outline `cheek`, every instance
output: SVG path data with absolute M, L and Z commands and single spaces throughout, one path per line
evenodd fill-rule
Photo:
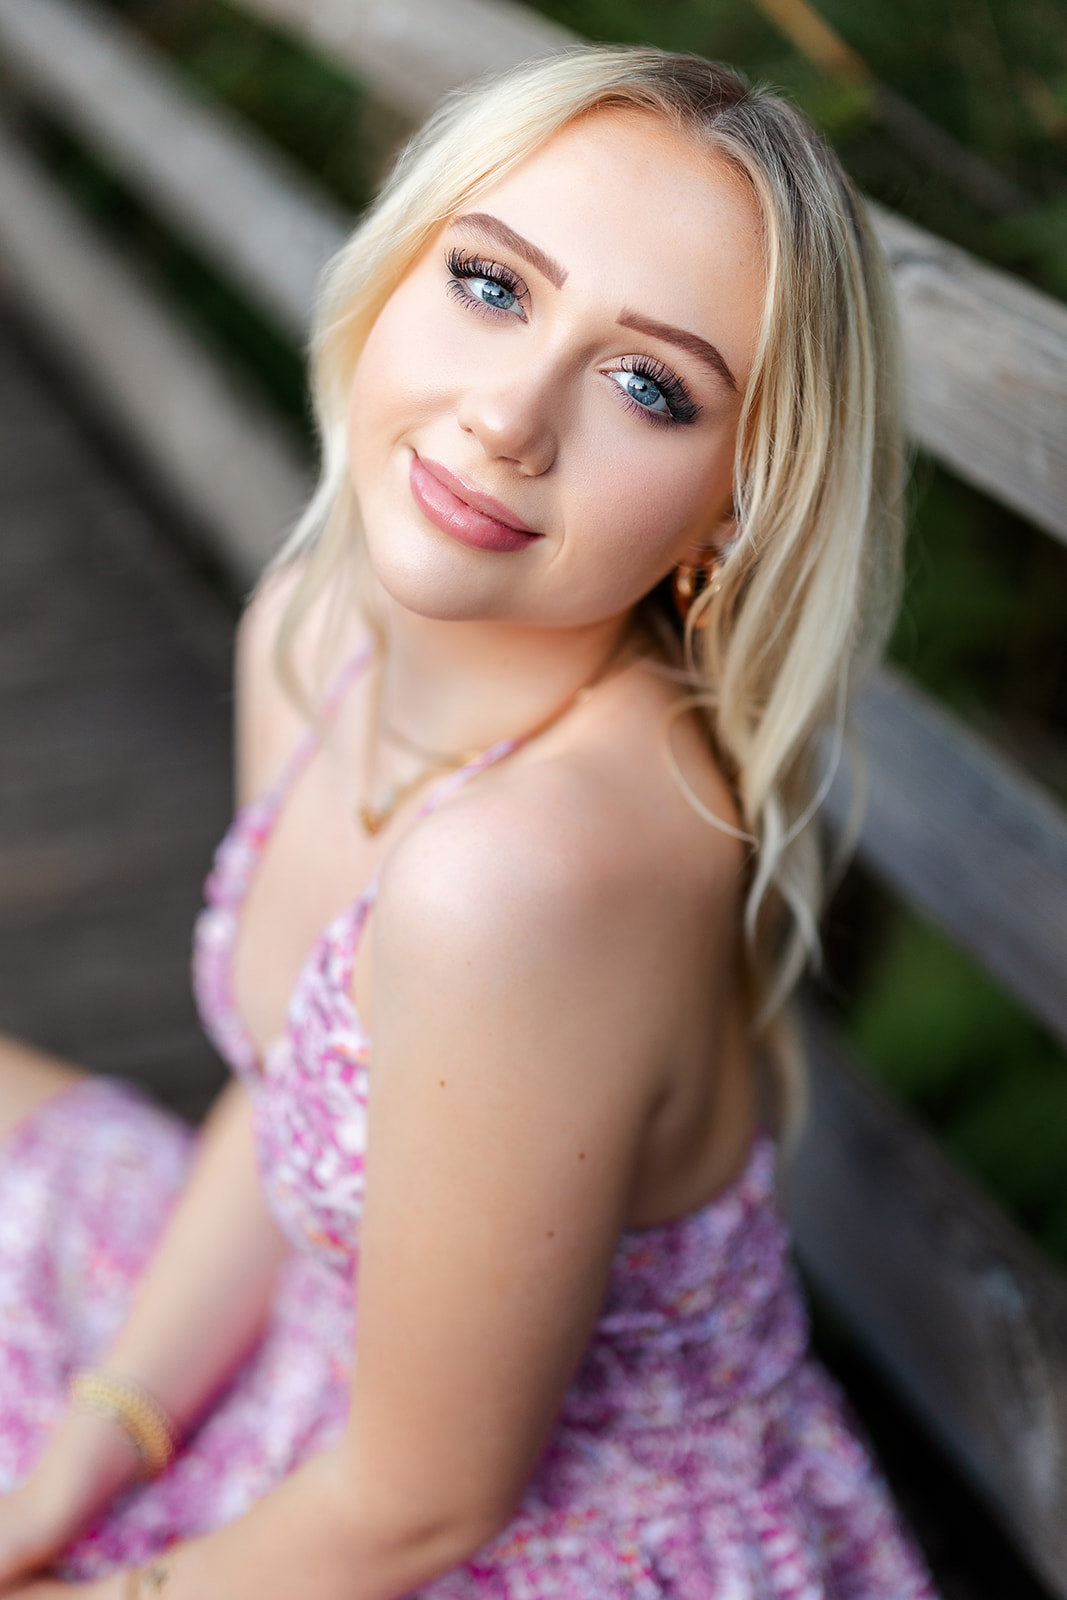
M 619 449 L 617 441 L 590 440 L 592 447 L 575 466 L 575 526 L 583 522 L 599 529 L 597 560 L 603 562 L 609 549 L 612 567 L 628 587 L 651 588 L 679 558 L 685 548 L 709 533 L 728 507 L 731 495 L 734 446 L 732 430 L 725 430 L 712 442 L 663 437 L 652 425 L 642 424 L 653 437 Z
M 358 362 L 353 382 L 349 416 L 349 440 L 353 464 L 362 452 L 366 442 L 387 435 L 399 417 L 408 413 L 418 393 L 417 374 L 425 379 L 425 341 L 420 345 L 413 326 L 394 314 L 388 305 L 373 328 Z
M 348 424 L 349 455 L 354 472 L 370 464 L 368 457 L 372 450 L 395 442 L 404 431 L 434 415 L 447 398 L 457 367 L 455 353 L 450 348 L 447 320 L 429 314 L 428 299 L 429 291 L 417 274 L 394 293 L 375 322 L 359 359 L 353 381 Z

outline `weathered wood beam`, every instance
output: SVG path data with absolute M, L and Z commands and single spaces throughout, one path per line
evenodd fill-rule
M 784 1180 L 787 1207 L 802 1261 L 818 1287 L 844 1316 L 1010 1529 L 1053 1593 L 1067 1598 L 1067 1281 L 975 1185 L 960 1173 L 916 1121 L 850 1067 L 842 1049 L 817 1030 L 810 1031 L 811 1111 Z
M 297 344 L 303 343 L 318 274 L 351 225 L 344 212 L 279 152 L 222 107 L 202 101 L 165 58 L 102 7 L 80 0 L 0 0 L 0 58 L 30 96 L 69 127 L 186 241 L 191 242 L 226 277 L 233 281 Z
M 61 357 L 101 402 L 122 432 L 133 440 L 165 488 L 215 543 L 220 556 L 241 584 L 254 580 L 307 499 L 307 467 L 285 429 L 171 313 L 121 259 L 94 234 L 44 171 L 0 128 L 0 267 L 7 289 L 44 327 Z
M 1067 816 L 1050 795 L 898 673 L 884 671 L 860 700 L 856 715 L 869 770 L 869 789 L 859 848 L 861 858 L 910 904 L 936 922 L 1027 1005 L 1062 1041 L 1067 1042 Z M 827 811 L 840 824 L 847 813 L 848 788 L 843 781 L 831 790 Z
M 419 122 L 446 92 L 477 77 L 506 70 L 524 60 L 559 52 L 581 42 L 572 31 L 511 0 L 405 0 L 401 6 L 394 0 L 238 0 L 240 7 L 307 43 L 334 62 L 341 64 L 372 85 L 377 94 Z
M 906 351 L 908 423 L 913 439 L 960 476 L 1062 540 L 1067 541 L 1067 307 L 1008 274 L 989 267 L 962 250 L 877 205 L 871 205 L 875 223 L 893 269 Z

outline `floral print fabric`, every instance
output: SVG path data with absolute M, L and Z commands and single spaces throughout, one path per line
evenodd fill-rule
M 470 1561 L 420 1590 L 421 1600 L 910 1600 L 933 1600 L 931 1584 L 829 1379 L 806 1353 L 807 1325 L 774 1192 L 775 1146 L 760 1135 L 739 1178 L 712 1203 L 668 1225 L 621 1235 L 594 1335 L 559 1414 L 548 1448 L 509 1526 Z M 322 933 L 294 989 L 284 1033 L 260 1067 L 232 1002 L 231 955 L 243 897 L 288 785 L 312 744 L 307 742 L 269 793 L 239 813 L 217 854 L 196 936 L 195 982 L 204 1023 L 252 1097 L 259 1162 L 268 1202 L 294 1248 L 278 1282 L 269 1327 L 162 1478 L 131 1490 L 66 1552 L 62 1570 L 78 1578 L 144 1560 L 162 1545 L 233 1519 L 342 1428 L 355 1333 L 370 1044 L 349 997 L 354 951 L 375 892 L 372 888 Z M 0 1150 L 0 1492 L 22 1480 L 61 1408 L 71 1371 L 93 1362 L 118 1325 L 196 1151 L 190 1131 L 121 1084 L 100 1080 L 83 1082 L 33 1113 Z

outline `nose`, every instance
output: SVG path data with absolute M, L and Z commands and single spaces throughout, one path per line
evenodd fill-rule
M 457 409 L 458 426 L 476 438 L 486 453 L 493 459 L 513 463 L 522 476 L 540 476 L 555 463 L 559 446 L 559 432 L 563 419 L 564 381 L 552 364 L 528 361 L 487 375 L 468 386 Z

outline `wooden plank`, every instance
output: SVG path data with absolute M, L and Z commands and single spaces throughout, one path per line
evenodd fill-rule
M 1026 1004 L 1061 1039 L 1067 1041 L 1067 816 L 1044 790 L 899 675 L 885 670 L 862 698 L 856 715 L 869 766 L 869 793 L 860 844 L 860 857 L 912 905 L 937 922 Z M 831 791 L 826 812 L 839 826 L 847 813 L 848 789 L 842 780 Z
M 150 837 L 147 822 L 125 839 L 116 838 L 116 829 L 124 814 L 119 810 L 113 819 L 98 817 L 70 826 L 52 838 L 31 839 L 0 850 L 0 919 L 16 919 L 28 910 L 49 910 L 58 916 L 65 914 L 73 897 L 84 897 L 89 905 L 100 906 L 106 893 L 116 889 L 137 890 L 163 869 L 186 869 L 192 877 L 203 876 L 204 853 L 188 847 L 178 819 L 157 814 L 160 832 Z M 155 795 L 138 787 L 144 806 L 152 805 Z M 201 799 L 200 793 L 185 798 L 191 803 Z
M 1067 541 L 1067 307 L 873 203 L 874 222 L 893 269 L 902 323 L 908 379 L 908 420 L 912 436 L 951 470 L 1061 539 Z
M 6 916 L 0 928 L 0 1026 L 94 1072 L 121 1071 L 186 1115 L 201 1113 L 223 1080 L 224 1071 L 198 1025 L 188 991 L 189 935 L 199 896 L 194 878 L 185 887 L 150 878 L 124 896 L 68 897 L 62 906 L 48 904 L 41 917 Z M 151 1056 L 145 1053 L 145 1041 L 155 1041 Z
M 254 579 L 300 511 L 308 493 L 309 475 L 296 445 L 274 415 L 184 328 L 113 250 L 96 237 L 39 166 L 0 129 L 0 270 L 9 291 L 48 333 L 55 349 L 100 401 L 122 433 L 134 441 L 164 486 L 215 542 L 220 555 L 243 585 Z
M 446 92 L 481 75 L 501 72 L 525 60 L 564 51 L 580 41 L 575 33 L 519 4 L 503 0 L 405 0 L 402 6 L 391 0 L 237 0 L 241 8 L 300 39 L 371 84 L 376 93 L 416 120 L 421 120 Z
M 0 551 L 0 640 L 14 639 L 26 658 L 22 671 L 0 672 L 0 1023 L 95 1070 L 127 1073 L 188 1117 L 201 1113 L 223 1077 L 220 1064 L 198 1027 L 189 993 L 189 942 L 201 881 L 229 811 L 229 607 L 198 582 L 104 461 L 62 414 L 37 369 L 26 359 L 0 307 L 0 493 L 6 509 Z
M 342 243 L 350 226 L 348 217 L 277 150 L 224 108 L 198 99 L 164 56 L 145 45 L 129 27 L 89 0 L 33 0 L 0 0 L 0 55 L 28 92 L 72 129 L 185 238 L 234 281 L 299 345 L 306 338 L 308 315 L 321 267 Z
M 1012 1532 L 1054 1594 L 1067 1598 L 1067 1282 L 977 1188 L 954 1168 L 918 1124 L 851 1068 L 840 1049 L 814 1030 L 810 1055 L 812 1108 L 795 1155 L 788 1165 L 783 1189 L 799 1252 L 806 1269 Z
M 0 920 L 62 907 L 73 897 L 101 901 L 116 890 L 129 891 L 171 873 L 196 885 L 206 873 L 215 829 L 220 833 L 226 818 L 219 804 L 223 787 L 218 776 L 229 765 L 224 726 L 215 718 L 207 727 L 172 713 L 155 718 L 167 731 L 173 754 L 168 762 L 146 759 L 138 738 L 145 718 L 139 716 L 126 748 L 71 738 L 72 728 L 86 703 L 107 695 L 107 684 L 94 684 L 92 694 L 72 695 L 70 681 L 52 686 L 40 716 L 49 723 L 49 760 L 29 746 L 23 719 L 11 714 L 8 700 L 22 698 L 18 685 L 0 701 L 0 747 L 17 759 L 17 768 L 0 785 Z M 204 748 L 202 761 L 189 764 L 188 748 L 198 738 Z M 161 698 L 159 682 L 148 685 L 154 702 Z

